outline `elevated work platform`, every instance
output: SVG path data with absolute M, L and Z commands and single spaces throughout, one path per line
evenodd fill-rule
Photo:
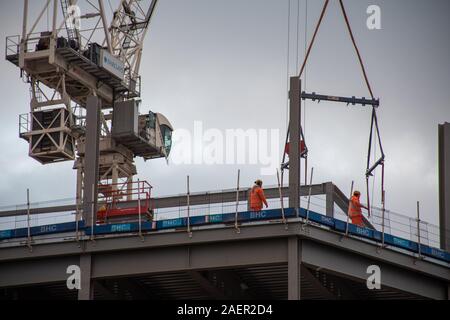
M 119 96 L 123 96 L 129 99 L 140 96 L 140 77 L 123 74 L 122 77 L 115 75 L 110 71 L 102 66 L 101 53 L 103 49 L 93 43 L 87 51 L 82 52 L 77 48 L 72 48 L 66 39 L 61 37 L 55 42 L 51 41 L 50 35 L 44 32 L 28 40 L 23 46 L 23 50 L 21 53 L 21 36 L 6 37 L 6 59 L 20 68 L 50 88 L 57 90 L 61 88 L 59 73 L 65 72 L 65 85 L 67 94 L 77 103 L 82 106 L 86 106 L 86 97 L 91 94 L 92 88 L 97 88 L 97 92 L 102 101 L 102 108 L 112 108 L 114 99 Z

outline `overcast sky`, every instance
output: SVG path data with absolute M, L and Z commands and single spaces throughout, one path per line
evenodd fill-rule
M 286 131 L 288 0 L 160 0 L 145 43 L 141 70 L 143 85 L 142 89 L 143 111 L 150 109 L 165 114 L 175 128 L 193 129 L 194 121 L 203 121 L 204 128 L 231 129 L 280 129 L 280 149 Z M 346 0 L 347 11 L 376 96 L 382 100 L 378 115 L 386 156 L 386 178 L 387 208 L 414 217 L 416 201 L 421 200 L 424 219 L 438 224 L 438 193 L 437 132 L 439 123 L 450 122 L 450 0 L 370 0 Z M 2 100 L 0 111 L 0 165 L 3 169 L 0 187 L 0 206 L 25 203 L 26 187 L 31 189 L 32 201 L 38 201 L 74 197 L 76 180 L 72 161 L 45 167 L 27 156 L 28 146 L 18 135 L 18 115 L 29 111 L 29 88 L 19 77 L 19 69 L 3 59 L 0 63 L 0 89 Z M 364 174 L 371 112 L 370 108 L 323 102 L 319 104 L 310 102 L 306 106 L 306 136 L 310 153 L 309 163 L 315 168 L 314 183 L 332 181 L 348 194 L 353 179 L 357 189 L 365 190 Z M 308 64 L 305 89 L 319 93 L 369 97 L 337 2 L 332 0 Z M 185 176 L 190 174 L 192 192 L 234 188 L 237 170 L 241 169 L 241 183 L 249 187 L 260 174 L 261 165 L 174 165 L 161 160 L 146 162 L 137 159 L 140 180 L 149 180 L 158 196 L 185 192 Z M 299 61 L 303 59 L 305 40 L 305 0 L 291 0 L 290 76 L 296 74 L 297 2 L 300 6 L 299 36 Z M 21 33 L 22 1 L 1 1 L 0 24 L 2 47 L 6 36 Z M 381 7 L 382 30 L 368 30 L 366 8 L 373 3 Z M 310 39 L 323 2 L 308 0 L 307 32 Z M 262 177 L 266 185 L 277 183 L 275 175 Z M 379 187 L 379 174 L 374 185 Z M 378 197 L 374 205 L 380 205 Z

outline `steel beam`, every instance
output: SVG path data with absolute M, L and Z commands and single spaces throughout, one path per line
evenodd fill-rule
M 320 280 L 316 278 L 308 268 L 307 269 L 303 263 L 301 266 L 301 271 L 302 275 L 305 279 L 307 281 L 324 297 L 329 300 L 336 300 L 337 298 L 336 296 L 325 287 L 323 285 L 320 281 Z
M 119 287 L 127 290 L 131 293 L 133 301 L 134 300 L 146 300 L 154 298 L 154 296 L 140 284 L 136 281 L 132 279 L 124 278 L 118 280 Z
M 105 299 L 110 300 L 116 300 L 117 298 L 117 296 L 113 294 L 113 292 L 107 287 L 105 285 L 101 280 L 93 281 L 94 291 L 100 293 Z
M 379 261 L 375 261 L 362 255 L 355 255 L 348 252 L 339 252 L 328 246 L 319 243 L 308 241 L 303 241 L 302 258 L 305 264 L 323 269 L 330 273 L 345 277 L 355 281 L 365 283 L 370 275 L 367 272 L 367 268 L 372 265 L 376 265 L 380 267 L 381 273 L 381 283 L 382 287 L 392 288 L 424 297 L 439 300 L 447 298 L 447 287 L 445 283 L 422 275 L 416 272 L 402 272 L 399 268 L 395 267 L 390 264 Z
M 439 125 L 439 204 L 440 238 L 440 242 L 442 250 L 450 251 L 450 123 Z
M 252 298 L 248 294 L 242 287 L 242 282 L 233 272 L 226 270 L 215 270 L 211 271 L 207 271 L 203 272 L 195 271 L 189 271 L 188 273 L 201 287 L 211 298 L 216 299 L 222 300 L 231 299 L 248 299 Z
M 326 215 L 330 217 L 334 217 L 334 202 L 335 204 L 334 195 L 334 186 L 332 182 L 329 182 L 325 184 L 326 204 Z
M 336 205 L 344 212 L 344 214 L 348 215 L 349 201 L 349 200 L 346 196 L 340 189 L 335 186 L 334 187 L 334 191 L 333 200 Z M 372 229 L 376 230 L 376 228 L 372 225 L 368 219 L 363 216 L 363 221 L 365 226 Z
M 92 275 L 94 279 L 113 277 L 136 276 L 146 274 L 162 273 L 184 271 L 222 269 L 245 267 L 259 265 L 265 265 L 285 263 L 287 261 L 285 241 L 282 239 L 263 240 L 251 241 L 208 244 L 196 246 L 178 246 L 161 248 L 157 248 L 150 250 L 139 250 L 103 253 L 99 253 L 94 256 L 94 260 L 95 268 Z
M 314 268 L 321 268 L 330 273 L 361 282 L 365 281 L 367 265 L 378 264 L 382 270 L 382 285 L 391 288 L 430 298 L 446 299 L 450 278 L 448 267 L 436 265 L 426 261 L 418 261 L 410 256 L 386 249 L 379 251 L 376 245 L 349 238 L 342 239 L 341 235 L 311 226 L 303 235 L 299 223 L 294 223 L 286 230 L 280 225 L 265 225 L 241 226 L 241 234 L 237 234 L 230 229 L 200 230 L 194 231 L 194 237 L 189 239 L 184 232 L 154 234 L 152 241 L 141 242 L 137 237 L 104 238 L 96 240 L 95 244 L 88 242 L 80 248 L 68 247 L 69 243 L 60 243 L 60 256 L 51 256 L 53 245 L 44 245 L 37 256 L 27 252 L 21 247 L 23 259 L 0 263 L 0 287 L 6 287 L 65 281 L 67 276 L 65 272 L 68 265 L 80 263 L 82 270 L 82 275 L 91 272 L 91 278 L 95 280 L 118 277 L 129 277 L 147 274 L 158 274 L 170 272 L 211 270 L 218 269 L 232 269 L 268 265 L 288 265 L 289 295 L 291 299 L 299 298 L 301 293 L 296 284 L 301 272 L 301 263 Z M 92 261 L 84 260 L 78 257 L 84 253 L 90 253 Z M 86 287 L 86 283 L 82 282 L 82 289 Z M 88 295 L 87 290 L 81 295 Z
M 224 291 L 226 295 L 227 299 L 250 299 L 254 298 L 251 293 L 252 289 L 248 287 L 246 283 L 243 282 L 237 274 L 231 271 L 227 270 L 216 270 L 208 272 L 210 281 L 214 279 L 223 286 Z
M 188 275 L 206 292 L 211 299 L 215 299 L 222 300 L 226 299 L 226 297 L 224 293 L 215 286 L 204 276 L 203 276 L 201 272 L 197 271 L 188 271 Z
M 349 97 L 333 96 L 316 94 L 315 92 L 311 93 L 307 93 L 303 91 L 301 95 L 302 100 L 308 99 L 314 101 L 318 100 L 317 101 L 319 102 L 323 100 L 325 101 L 340 102 L 355 105 L 355 104 L 359 104 L 363 106 L 368 105 L 375 106 L 373 107 L 378 107 L 380 102 L 379 99 L 367 99 L 363 97 L 364 98 Z
M 300 181 L 301 164 L 300 151 L 301 129 L 301 103 L 300 99 L 301 85 L 301 81 L 299 77 L 290 77 L 290 89 L 289 96 L 290 102 L 289 106 L 290 110 L 289 129 L 290 134 L 289 141 L 290 145 L 289 152 L 289 206 L 292 208 L 300 208 Z
M 192 238 L 187 237 L 185 232 L 157 232 L 146 235 L 146 239 L 152 239 L 144 242 L 135 234 L 110 235 L 96 239 L 95 243 L 88 241 L 84 241 L 80 244 L 74 241 L 68 241 L 35 245 L 31 253 L 25 246 L 4 248 L 0 248 L 0 274 L 10 268 L 13 275 L 15 263 L 24 263 L 23 267 L 34 269 L 34 262 L 55 259 L 68 259 L 66 265 L 79 263 L 77 259 L 69 259 L 70 256 L 76 256 L 84 252 L 93 254 L 114 253 L 143 250 L 149 250 L 155 248 L 179 248 L 185 246 L 194 246 L 218 243 L 224 245 L 229 242 L 234 243 L 238 248 L 237 252 L 241 252 L 238 244 L 261 240 L 266 240 L 269 246 L 275 245 L 275 240 L 297 235 L 309 240 L 323 243 L 337 250 L 347 251 L 359 255 L 363 255 L 375 261 L 383 261 L 397 266 L 405 271 L 419 272 L 438 279 L 450 281 L 448 267 L 426 260 L 417 260 L 412 255 L 399 252 L 387 248 L 380 251 L 378 244 L 362 241 L 351 237 L 343 238 L 342 234 L 333 232 L 311 225 L 306 230 L 302 231 L 300 222 L 290 222 L 287 231 L 281 222 L 277 224 L 273 223 L 242 223 L 241 228 L 241 233 L 237 234 L 232 227 L 218 226 L 214 228 L 209 227 L 194 229 L 194 234 Z M 273 262 L 282 261 L 284 256 L 278 251 L 273 251 Z M 212 256 L 216 256 L 215 249 L 219 247 L 211 247 Z M 225 257 L 219 254 L 218 261 L 220 268 L 220 263 Z M 249 256 L 242 261 L 252 261 Z M 254 263 L 260 263 L 260 259 L 255 259 Z M 181 252 L 186 258 L 186 251 Z M 30 262 L 29 267 L 24 264 Z M 61 280 L 67 276 L 63 274 Z M 249 253 L 252 248 L 248 247 Z M 277 247 L 273 249 L 281 249 Z M 41 275 L 45 276 L 45 272 Z
M 228 190 L 230 191 L 216 192 L 203 192 L 191 194 L 190 199 L 190 205 L 202 205 L 236 201 L 236 190 Z M 155 198 L 150 199 L 154 208 L 168 208 L 182 206 L 186 205 L 186 195 L 177 195 L 175 196 L 171 196 Z M 33 208 L 29 211 L 31 215 L 61 212 L 76 211 L 76 205 L 66 205 L 64 206 L 59 206 L 43 208 Z M 27 209 L 20 209 L 18 210 L 10 210 L 0 212 L 0 217 L 27 215 Z M 279 198 L 279 193 L 278 188 L 268 188 L 264 190 L 267 199 Z M 311 195 L 321 195 L 325 193 L 324 188 L 324 184 L 316 184 L 311 187 Z M 239 201 L 247 201 L 249 197 L 248 190 L 241 190 L 239 196 Z M 309 186 L 302 186 L 300 190 L 300 196 L 307 196 L 309 192 Z M 281 189 L 283 197 L 289 197 L 289 187 L 285 187 Z M 136 206 L 138 202 L 134 201 L 124 202 L 123 205 Z
M 48 283 L 66 282 L 69 275 L 66 272 L 69 265 L 79 265 L 79 260 L 78 256 L 63 256 L 58 258 L 50 257 L 45 259 L 17 261 L 13 262 L 0 263 L 0 287 L 19 286 L 34 285 Z
M 301 281 L 300 283 L 301 275 L 301 255 L 302 257 L 301 246 L 302 248 L 301 241 L 299 244 L 299 240 L 297 236 L 293 237 L 289 237 L 287 246 L 288 258 L 288 300 L 301 300 Z

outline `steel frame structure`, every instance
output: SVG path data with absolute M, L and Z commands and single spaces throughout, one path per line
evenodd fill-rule
M 234 227 L 201 228 L 195 229 L 195 237 L 191 238 L 184 232 L 166 232 L 144 235 L 144 239 L 149 241 L 138 241 L 135 236 L 127 235 L 110 236 L 99 238 L 94 242 L 81 240 L 81 244 L 71 241 L 43 244 L 34 248 L 33 252 L 26 252 L 20 248 L 1 248 L 0 265 L 0 288 L 9 288 L 50 283 L 65 282 L 67 278 L 66 270 L 69 265 L 80 265 L 83 285 L 78 294 L 79 299 L 92 299 L 97 283 L 107 279 L 139 277 L 162 274 L 169 275 L 178 272 L 194 273 L 194 279 L 203 273 L 215 270 L 224 272 L 224 276 L 232 270 L 243 268 L 278 266 L 286 266 L 284 273 L 287 288 L 286 297 L 291 300 L 303 299 L 302 284 L 305 279 L 305 267 L 356 282 L 364 285 L 368 277 L 367 268 L 374 264 L 380 266 L 382 273 L 381 282 L 382 288 L 425 299 L 449 299 L 450 276 L 448 267 L 424 260 L 420 260 L 400 252 L 389 250 L 379 250 L 379 246 L 351 238 L 344 238 L 340 235 L 312 225 L 302 228 L 300 222 L 290 221 L 287 229 L 280 223 L 241 224 L 241 233 L 235 232 Z M 320 286 L 321 281 L 313 281 L 313 285 L 323 292 L 324 288 Z M 224 282 L 226 288 L 234 285 L 232 280 Z M 15 276 L 18 268 L 23 271 L 20 277 Z M 218 291 L 230 298 L 225 291 Z M 201 281 L 205 287 L 208 282 Z M 328 293 L 324 298 L 331 298 Z M 345 290 L 345 282 L 341 290 Z

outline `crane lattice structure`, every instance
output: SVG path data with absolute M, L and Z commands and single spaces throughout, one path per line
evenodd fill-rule
M 139 114 L 141 84 L 140 67 L 144 43 L 158 0 L 116 0 L 114 5 L 108 0 L 110 10 L 106 10 L 104 0 L 50 0 L 34 1 L 24 0 L 22 35 L 8 37 L 6 43 L 6 59 L 20 68 L 22 77 L 30 86 L 30 112 L 19 116 L 19 135 L 29 143 L 29 156 L 44 164 L 75 160 L 74 167 L 77 171 L 77 205 L 85 211 L 84 220 L 87 211 L 96 212 L 97 197 L 111 186 L 116 189 L 122 181 L 129 190 L 133 182 L 133 176 L 137 174 L 134 158 L 141 157 L 146 160 L 170 156 L 172 127 L 167 118 L 158 113 Z M 87 206 L 87 202 L 92 203 L 92 208 Z

